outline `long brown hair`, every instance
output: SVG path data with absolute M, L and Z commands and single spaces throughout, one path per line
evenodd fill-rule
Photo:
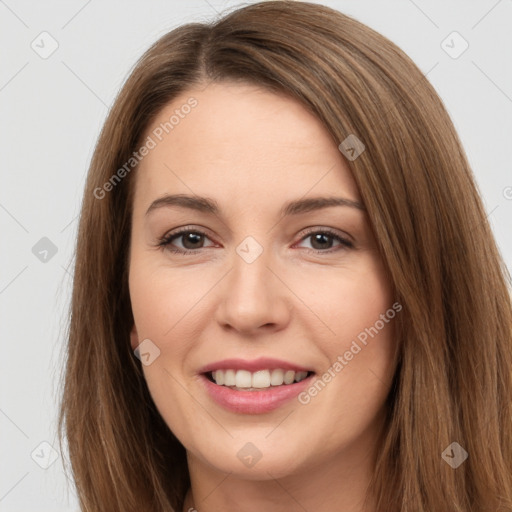
M 132 156 L 154 116 L 178 94 L 213 81 L 238 80 L 287 94 L 299 101 L 322 121 L 337 146 L 352 133 L 366 145 L 359 158 L 348 160 L 403 311 L 396 320 L 399 360 L 388 401 L 389 414 L 370 490 L 376 496 L 378 509 L 393 512 L 512 511 L 512 312 L 509 275 L 496 246 L 466 157 L 451 121 L 439 97 L 416 65 L 394 43 L 357 21 L 330 8 L 305 2 L 267 1 L 240 8 L 211 23 L 191 23 L 171 31 L 155 43 L 140 59 L 113 105 L 97 143 L 88 174 L 79 225 L 64 385 L 58 431 L 67 438 L 71 465 L 82 511 L 181 511 L 184 495 L 190 483 L 185 451 L 159 415 L 147 389 L 140 363 L 130 348 L 129 332 L 133 323 L 127 280 L 134 168 L 106 192 L 97 193 Z M 454 470 L 441 454 L 455 441 L 470 455 Z

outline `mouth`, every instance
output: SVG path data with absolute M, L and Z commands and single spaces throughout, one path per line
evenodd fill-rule
M 222 386 L 230 389 L 243 392 L 248 391 L 252 392 L 269 390 L 275 388 L 280 388 L 290 386 L 308 379 L 316 373 L 312 371 L 294 370 L 279 368 L 264 369 L 253 372 L 247 370 L 225 369 L 220 369 L 203 373 L 204 377 L 218 386 Z
M 311 384 L 317 373 L 304 367 L 280 360 L 263 358 L 253 361 L 234 359 L 215 362 L 204 367 L 198 372 L 205 393 L 214 403 L 231 412 L 241 414 L 256 414 L 269 413 L 290 403 Z

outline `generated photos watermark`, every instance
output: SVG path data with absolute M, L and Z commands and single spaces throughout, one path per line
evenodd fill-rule
M 171 133 L 174 128 L 198 105 L 197 99 L 190 97 L 181 107 L 174 110 L 174 114 L 169 117 L 169 120 L 159 124 L 151 133 L 137 151 L 133 152 L 132 156 L 100 187 L 96 187 L 93 192 L 95 198 L 100 200 L 104 198 L 107 192 L 111 192 L 119 182 L 129 174 L 142 160 L 152 150 L 164 139 L 167 134 Z
M 371 326 L 366 328 L 357 335 L 356 339 L 353 340 L 349 348 L 342 355 L 338 355 L 335 361 L 322 375 L 318 376 L 309 388 L 298 395 L 298 399 L 299 403 L 306 405 L 325 388 L 327 384 L 333 380 L 350 362 L 355 356 L 361 352 L 363 348 L 367 346 L 370 337 L 372 340 L 402 309 L 402 305 L 396 301 L 386 312 L 381 314 L 378 320 Z

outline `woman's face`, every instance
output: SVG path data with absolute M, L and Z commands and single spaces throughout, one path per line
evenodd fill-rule
M 142 160 L 136 174 L 130 258 L 129 286 L 134 319 L 131 342 L 140 355 L 149 391 L 162 417 L 188 451 L 189 462 L 216 471 L 228 472 L 250 479 L 270 479 L 310 471 L 315 466 L 369 460 L 384 411 L 384 404 L 395 368 L 393 318 L 402 307 L 393 303 L 391 285 L 377 249 L 358 189 L 340 150 L 318 120 L 296 101 L 247 85 L 224 83 L 188 91 L 164 108 L 146 133 L 147 154 Z

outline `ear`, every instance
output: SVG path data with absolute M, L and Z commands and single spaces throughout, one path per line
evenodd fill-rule
M 139 344 L 139 339 L 136 327 L 135 328 L 135 324 L 133 324 L 130 334 L 130 342 L 132 350 L 135 350 Z

